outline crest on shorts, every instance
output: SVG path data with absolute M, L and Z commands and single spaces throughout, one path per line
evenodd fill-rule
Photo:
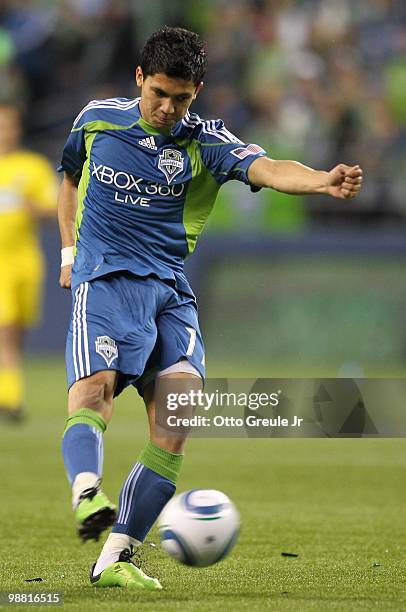
M 165 149 L 159 156 L 158 168 L 162 171 L 165 176 L 169 185 L 176 176 L 183 171 L 184 165 L 184 159 L 181 154 L 181 152 L 175 149 Z
M 112 363 L 118 356 L 118 349 L 116 344 L 114 340 L 107 336 L 98 336 L 95 342 L 96 352 L 102 356 L 106 362 L 108 367 L 110 367 Z

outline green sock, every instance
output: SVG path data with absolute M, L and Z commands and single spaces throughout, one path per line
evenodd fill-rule
M 71 484 L 74 484 L 78 475 L 86 473 L 93 475 L 92 478 L 101 479 L 103 466 L 103 434 L 106 428 L 106 422 L 100 414 L 93 410 L 87 408 L 83 408 L 76 411 L 68 417 L 62 440 L 62 453 L 66 470 Z
M 64 435 L 73 425 L 80 424 L 85 424 L 98 429 L 103 433 L 105 432 L 107 426 L 105 420 L 99 413 L 94 410 L 86 408 L 81 408 L 68 417 L 66 421 L 66 426 L 64 431 Z
M 179 476 L 181 469 L 184 455 L 171 452 L 163 449 L 151 442 L 148 442 L 138 457 L 137 461 L 175 484 Z

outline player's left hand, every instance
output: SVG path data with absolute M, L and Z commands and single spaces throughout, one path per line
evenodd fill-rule
M 61 266 L 61 271 L 59 281 L 60 287 L 68 289 L 72 288 L 71 287 L 71 286 L 72 265 Z
M 327 188 L 327 193 L 334 197 L 342 199 L 347 199 L 355 197 L 361 188 L 363 177 L 363 172 L 359 165 L 352 166 L 348 166 L 344 164 L 339 164 L 328 173 L 329 180 Z

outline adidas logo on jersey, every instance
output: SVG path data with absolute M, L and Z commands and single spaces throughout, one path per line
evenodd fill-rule
M 151 136 L 138 141 L 138 144 L 153 150 L 157 150 L 157 147 L 153 136 Z

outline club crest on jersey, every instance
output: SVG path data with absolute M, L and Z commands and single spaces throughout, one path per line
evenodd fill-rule
M 169 185 L 176 176 L 183 171 L 184 165 L 184 159 L 179 151 L 174 149 L 165 149 L 159 156 L 158 168 L 162 171 L 165 176 L 167 181 Z
M 95 342 L 96 352 L 102 356 L 106 362 L 108 367 L 110 367 L 112 363 L 118 356 L 118 349 L 116 344 L 114 340 L 107 336 L 98 336 Z

